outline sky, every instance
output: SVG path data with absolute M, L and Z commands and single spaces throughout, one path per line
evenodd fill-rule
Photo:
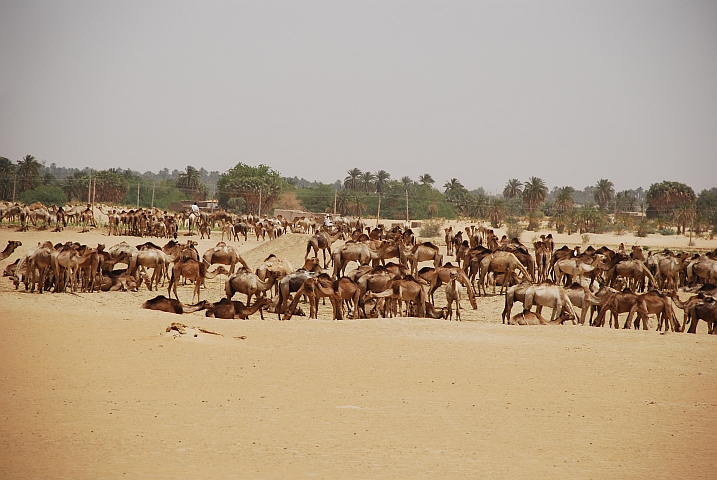
M 0 155 L 16 161 L 27 154 L 62 167 L 129 168 L 139 171 L 182 170 L 188 165 L 223 172 L 240 162 L 251 165 L 266 164 L 283 174 L 331 183 L 355 167 L 363 171 L 387 170 L 394 179 L 430 173 L 438 188 L 455 176 L 469 189 L 482 187 L 490 193 L 501 192 L 509 178 L 541 177 L 550 188 L 569 185 L 581 189 L 608 177 L 619 191 L 667 180 L 684 182 L 698 191 L 717 186 L 717 2 L 711 1 L 426 1 L 242 1 L 0 1 Z

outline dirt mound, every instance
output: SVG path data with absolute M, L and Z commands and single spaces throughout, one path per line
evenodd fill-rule
M 253 249 L 241 253 L 242 256 L 252 268 L 256 268 L 260 264 L 270 255 L 273 254 L 279 258 L 290 262 L 297 268 L 302 267 L 307 243 L 311 236 L 302 234 L 285 234 L 275 239 L 261 243 Z

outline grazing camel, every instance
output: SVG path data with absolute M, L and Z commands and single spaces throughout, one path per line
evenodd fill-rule
M 447 302 L 449 321 L 452 320 L 453 312 L 452 305 L 454 301 L 456 304 L 456 317 L 457 321 L 461 321 L 460 310 L 461 291 L 457 281 L 458 275 L 455 271 L 451 271 L 449 281 L 446 285 L 445 294 Z
M 20 241 L 9 240 L 7 245 L 5 249 L 1 252 L 0 253 L 0 261 L 5 259 L 9 257 L 15 250 L 17 248 L 23 245 Z
M 177 314 L 192 313 L 207 308 L 207 302 L 205 301 L 200 302 L 196 305 L 186 306 L 176 299 L 168 298 L 162 295 L 159 295 L 146 301 L 142 304 L 141 308 Z
M 429 242 L 424 242 L 424 243 L 412 245 L 408 244 L 403 246 L 403 255 L 402 262 L 411 268 L 412 275 L 416 276 L 418 271 L 418 263 L 425 261 L 433 261 L 433 264 L 436 268 L 442 265 L 443 261 L 443 257 L 438 247 Z
M 206 313 L 206 317 L 211 317 L 223 319 L 246 319 L 257 311 L 259 311 L 262 320 L 264 320 L 262 308 L 271 304 L 271 300 L 265 297 L 259 297 L 253 305 L 247 307 L 240 301 L 233 301 L 226 298 L 223 298 L 218 302 L 207 305 Z
M 578 318 L 571 301 L 564 289 L 557 285 L 542 284 L 538 285 L 532 285 L 525 291 L 524 310 L 530 311 L 534 302 L 537 306 L 537 313 L 541 313 L 542 307 L 549 307 L 553 309 L 551 321 L 555 321 L 560 316 L 562 311 L 565 311 L 572 316 L 573 325 Z
M 669 331 L 671 327 L 674 332 L 681 332 L 681 327 L 675 315 L 670 297 L 656 290 L 649 290 L 651 291 L 638 296 L 635 304 L 629 313 L 624 328 L 630 328 L 630 321 L 634 313 L 638 315 L 635 321 L 635 329 L 638 329 L 640 320 L 642 321 L 644 331 L 648 329 L 648 315 L 653 314 L 657 315 L 658 323 L 657 331 L 662 331 L 663 321 L 665 325 L 665 331 Z
M 508 319 L 510 321 L 513 304 L 517 301 L 524 304 L 525 300 L 525 293 L 530 286 L 534 285 L 529 280 L 524 280 L 520 283 L 510 287 L 506 290 L 504 311 L 502 313 L 502 321 L 504 325 Z
M 211 279 L 220 274 L 228 274 L 228 272 L 221 264 L 213 271 L 207 270 L 203 262 L 191 259 L 185 260 L 175 260 L 168 288 L 168 295 L 171 299 L 171 292 L 174 291 L 175 298 L 178 300 L 177 287 L 180 277 L 184 277 L 194 282 L 194 290 L 192 298 L 197 297 L 197 302 L 200 302 L 200 288 L 205 279 Z
M 425 305 L 427 297 L 422 285 L 410 275 L 402 279 L 395 279 L 386 283 L 385 290 L 378 293 L 367 292 L 364 299 L 377 298 L 388 298 L 392 300 L 393 305 L 391 311 L 394 314 L 400 314 L 402 310 L 401 302 L 405 302 L 407 315 L 409 310 L 409 302 L 414 301 L 417 307 L 416 313 L 418 317 L 425 317 Z
M 594 323 L 595 326 L 604 326 L 605 322 L 605 317 L 609 311 L 611 315 L 609 327 L 619 328 L 618 316 L 622 313 L 629 313 L 637 303 L 638 295 L 628 288 L 626 288 L 621 291 L 609 294 L 605 300 L 601 309 Z
M 510 273 L 517 269 L 528 279 L 533 280 L 532 276 L 514 254 L 510 252 L 498 251 L 497 252 L 487 255 L 481 260 L 480 269 L 480 279 L 478 285 L 478 294 L 482 288 L 484 297 L 487 294 L 485 288 L 485 279 L 488 273 L 492 272 L 503 273 Z M 504 289 L 508 287 L 508 282 L 511 276 L 507 275 L 504 278 L 504 282 L 501 287 L 500 294 Z M 495 295 L 495 284 L 493 293 Z

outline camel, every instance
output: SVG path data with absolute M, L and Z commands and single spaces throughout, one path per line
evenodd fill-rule
M 658 281 L 658 288 L 665 290 L 677 291 L 679 284 L 680 264 L 680 260 L 670 253 L 668 254 L 658 254 L 654 255 L 657 261 L 657 273 L 656 278 Z
M 262 320 L 264 320 L 262 309 L 271 303 L 271 300 L 265 297 L 259 297 L 254 304 L 247 307 L 240 301 L 233 301 L 223 297 L 219 302 L 208 304 L 206 308 L 206 317 L 211 317 L 223 319 L 246 319 L 257 311 L 259 311 Z
M 230 265 L 229 271 L 230 275 L 234 273 L 237 262 L 242 264 L 249 271 L 249 266 L 239 254 L 235 248 L 231 246 L 227 246 L 224 242 L 219 242 L 216 246 L 207 250 L 203 255 L 203 260 L 208 267 L 214 264 Z
M 246 305 L 250 304 L 251 297 L 256 295 L 258 297 L 266 291 L 271 289 L 275 282 L 275 278 L 273 274 L 269 273 L 265 281 L 260 280 L 258 276 L 245 269 L 242 269 L 228 278 L 225 283 L 225 290 L 226 298 L 231 299 L 235 293 L 242 293 L 247 295 Z
M 424 267 L 419 274 L 419 278 L 422 278 L 430 284 L 428 295 L 432 304 L 434 301 L 434 293 L 442 284 L 450 281 L 452 272 L 456 274 L 456 280 L 464 286 L 468 294 L 469 300 L 473 309 L 477 309 L 477 304 L 474 290 L 469 278 L 460 268 L 449 263 L 436 268 Z
M 277 282 L 275 285 L 278 289 L 278 282 L 284 277 L 295 272 L 296 270 L 290 262 L 286 260 L 282 260 L 278 258 L 273 254 L 270 254 L 257 268 L 255 272 L 260 280 L 265 280 L 269 274 L 273 274 Z
M 633 259 L 629 260 L 623 260 L 619 261 L 614 265 L 612 277 L 613 283 L 618 275 L 628 280 L 628 284 L 632 289 L 636 289 L 637 286 L 646 276 L 653 285 L 657 285 L 655 279 L 645 264 L 640 260 Z M 608 264 L 605 269 L 609 269 L 612 265 Z M 611 264 L 620 257 L 616 256 Z
M 689 262 L 686 268 L 687 280 L 688 284 L 693 284 L 697 277 L 704 279 L 704 283 L 710 283 L 712 284 L 717 283 L 717 261 L 706 256 L 701 256 L 694 260 Z
M 453 233 L 453 227 L 451 226 L 444 229 L 446 246 L 447 251 L 447 255 L 452 256 L 454 255 L 454 246 L 453 241 L 455 237 Z
M 452 306 L 454 301 L 456 304 L 456 317 L 457 321 L 461 321 L 460 312 L 460 307 L 461 293 L 457 278 L 458 278 L 458 273 L 454 271 L 450 271 L 450 280 L 446 285 L 445 294 L 447 302 L 449 321 L 452 320 L 453 313 Z
M 364 300 L 371 298 L 389 298 L 394 301 L 392 311 L 394 314 L 397 311 L 400 315 L 402 308 L 400 303 L 405 301 L 407 313 L 409 309 L 409 302 L 412 301 L 416 303 L 417 307 L 417 317 L 425 317 L 425 305 L 427 297 L 422 285 L 410 275 L 402 279 L 397 279 L 391 280 L 385 285 L 385 289 L 379 293 L 367 292 Z
M 318 310 L 318 299 L 322 297 L 326 298 L 330 298 L 333 309 L 333 318 L 338 319 L 337 304 L 331 278 L 325 273 L 320 274 L 306 279 L 296 293 L 292 301 L 286 309 L 283 320 L 290 320 L 299 301 L 302 296 L 306 296 L 309 302 L 310 310 L 309 318 L 317 319 Z
M 593 306 L 602 305 L 602 300 L 593 295 L 591 291 L 586 287 L 575 282 L 569 286 L 564 288 L 567 294 L 573 304 L 572 306 L 581 308 L 581 314 L 579 322 L 580 325 L 584 325 L 587 313 L 591 308 Z
M 550 251 L 546 245 L 543 241 L 534 242 L 534 248 L 536 268 L 536 275 L 538 283 L 542 282 L 547 279 L 548 271 L 548 263 L 550 259 Z
M 681 327 L 675 315 L 670 297 L 656 290 L 650 290 L 650 291 L 638 296 L 635 304 L 629 313 L 627 319 L 623 328 L 630 328 L 630 324 L 633 314 L 637 313 L 637 317 L 635 321 L 635 329 L 638 328 L 641 319 L 644 331 L 648 329 L 648 314 L 656 314 L 658 321 L 658 326 L 657 330 L 661 332 L 663 323 L 665 324 L 665 331 L 669 331 L 671 327 L 674 332 L 681 332 Z
M 5 259 L 9 257 L 18 247 L 22 246 L 22 243 L 19 241 L 10 240 L 7 245 L 5 249 L 1 252 L 0 253 L 0 261 Z
M 595 326 L 604 326 L 606 313 L 611 312 L 609 327 L 619 328 L 618 317 L 620 313 L 629 313 L 637 302 L 639 296 L 628 288 L 624 288 L 621 292 L 616 292 L 611 294 L 606 298 L 594 323 Z
M 508 321 L 508 325 L 556 325 L 561 324 L 568 318 L 565 318 L 565 313 L 561 314 L 561 317 L 555 320 L 547 321 L 538 313 L 530 311 L 523 311 L 510 318 Z
M 442 265 L 443 258 L 438 247 L 429 242 L 424 242 L 424 243 L 412 245 L 408 244 L 409 245 L 404 244 L 403 251 L 403 256 L 402 263 L 407 264 L 410 268 L 413 276 L 417 275 L 418 267 L 418 263 L 424 261 L 433 261 L 433 264 L 436 268 Z
M 687 333 L 696 333 L 696 330 L 699 320 L 704 320 L 708 325 L 708 334 L 717 334 L 717 330 L 715 327 L 717 324 L 717 302 L 713 297 L 705 296 L 698 301 L 691 304 L 688 311 L 690 320 L 690 326 Z
M 359 265 L 365 265 L 369 264 L 372 258 L 372 251 L 366 243 L 355 242 L 350 240 L 343 245 L 335 249 L 332 253 L 332 258 L 334 266 L 333 276 L 337 278 L 344 273 L 347 264 L 351 261 L 355 261 L 359 263 Z
M 537 306 L 536 313 L 540 314 L 543 307 L 549 307 L 553 309 L 551 321 L 555 321 L 560 316 L 562 311 L 565 311 L 572 316 L 573 325 L 578 317 L 571 302 L 564 289 L 557 285 L 542 284 L 538 285 L 532 285 L 526 289 L 525 293 L 524 308 L 525 311 L 530 311 L 534 302 Z
M 102 280 L 99 286 L 101 291 L 105 292 L 110 291 L 131 291 L 135 292 L 138 291 L 139 282 L 132 276 L 129 273 L 125 268 L 120 270 L 108 271 L 103 271 Z
M 168 288 L 168 295 L 171 299 L 171 292 L 174 291 L 175 298 L 178 300 L 177 287 L 180 277 L 184 277 L 194 282 L 194 290 L 192 298 L 197 297 L 197 302 L 200 302 L 200 288 L 205 279 L 212 279 L 221 274 L 228 274 L 228 272 L 221 264 L 213 271 L 207 270 L 203 262 L 191 259 L 185 260 L 175 260 Z
M 715 320 L 709 321 L 705 316 L 709 317 L 708 313 L 703 306 L 698 314 L 697 310 L 697 306 L 707 301 L 707 309 L 711 308 L 711 304 L 714 303 L 714 297 L 707 291 L 699 291 L 698 295 L 694 295 L 684 302 L 681 302 L 676 292 L 671 292 L 671 298 L 675 304 L 684 311 L 684 321 L 682 327 L 682 331 L 688 330 L 688 333 L 696 333 L 696 329 L 700 319 L 707 321 L 708 325 L 708 333 L 717 333 Z M 710 284 L 707 285 L 714 290 L 714 286 Z M 699 315 L 706 314 L 703 316 Z M 712 293 L 717 294 L 717 292 Z
M 177 314 L 192 313 L 207 308 L 207 302 L 205 301 L 200 302 L 196 305 L 192 305 L 184 306 L 179 300 L 166 297 L 162 295 L 159 295 L 146 301 L 142 304 L 141 308 Z
M 332 235 L 324 231 L 322 231 L 315 235 L 314 235 L 308 240 L 304 260 L 308 258 L 309 254 L 313 248 L 315 258 L 318 257 L 318 251 L 320 250 L 323 252 L 324 268 L 328 268 L 326 257 L 326 252 L 329 251 L 329 255 L 331 253 L 330 249 L 332 244 L 337 240 L 345 238 L 342 231 Z
M 533 280 L 532 276 L 514 254 L 509 252 L 499 251 L 483 257 L 480 266 L 480 278 L 478 286 L 478 294 L 483 288 L 483 295 L 487 295 L 485 289 L 485 277 L 490 272 L 507 273 L 512 272 L 517 269 L 528 279 Z M 500 293 L 502 293 L 504 288 L 507 288 L 507 284 L 510 276 L 505 276 L 504 283 L 502 284 Z M 493 294 L 495 294 L 495 285 L 494 290 Z
M 511 313 L 514 302 L 518 301 L 524 304 L 525 302 L 525 293 L 529 287 L 530 287 L 534 284 L 527 280 L 523 280 L 522 282 L 514 286 L 509 287 L 506 291 L 504 311 L 502 313 L 502 321 L 504 325 L 511 317 Z
M 30 291 L 34 292 L 36 283 L 38 288 L 38 293 L 42 293 L 45 288 L 47 274 L 52 272 L 52 254 L 54 251 L 54 247 L 50 241 L 46 241 L 42 245 L 35 248 L 29 253 L 26 262 L 26 274 L 31 285 Z M 36 281 L 35 273 L 39 272 L 39 281 Z
M 242 235 L 246 243 L 248 235 L 249 226 L 244 222 L 238 222 L 233 225 L 233 237 L 234 241 L 239 241 L 239 235 Z
M 278 298 L 276 312 L 279 316 L 286 311 L 287 306 L 289 302 L 289 297 L 291 292 L 297 292 L 307 279 L 321 274 L 321 269 L 318 263 L 318 257 L 313 259 L 307 259 L 304 266 L 309 268 L 302 268 L 291 274 L 284 276 L 278 283 Z M 308 262 L 313 261 L 313 263 Z
M 93 253 L 92 249 L 87 249 L 81 254 L 71 245 L 67 244 L 61 248 L 54 250 L 51 255 L 52 266 L 55 276 L 55 287 L 54 292 L 65 291 L 68 281 L 69 281 L 73 293 L 76 292 L 79 265 L 83 263 L 87 257 Z
M 205 222 L 199 226 L 200 239 L 204 239 L 205 234 L 208 240 L 209 238 L 210 240 L 211 229 L 209 225 Z
M 556 284 L 562 284 L 564 274 L 570 275 L 574 282 L 580 283 L 580 278 L 584 275 L 591 275 L 591 279 L 594 278 L 595 270 L 599 270 L 603 268 L 605 264 L 601 256 L 596 256 L 592 258 L 590 264 L 578 258 L 567 258 L 559 260 L 554 264 L 554 269 L 556 280 Z
M 115 263 L 123 263 L 127 264 L 129 272 L 133 272 L 135 271 L 138 252 L 138 249 L 130 245 L 124 241 L 109 248 L 107 252 L 113 266 Z

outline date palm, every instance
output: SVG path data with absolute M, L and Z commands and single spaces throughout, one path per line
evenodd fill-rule
M 432 186 L 435 182 L 435 181 L 430 174 L 426 173 L 420 175 L 418 180 L 420 184 L 425 185 Z
M 360 182 L 360 177 L 362 174 L 361 170 L 357 168 L 352 169 L 347 171 L 348 175 L 344 180 L 344 188 L 351 190 L 355 190 L 359 188 Z
M 575 191 L 573 187 L 567 186 L 559 189 L 554 203 L 553 208 L 556 212 L 561 213 L 568 211 L 572 209 L 574 205 L 574 201 L 572 195 Z
M 515 197 L 520 197 L 523 192 L 522 189 L 523 184 L 517 179 L 510 179 L 507 183 L 503 191 L 503 196 L 508 199 L 517 198 Z
M 17 162 L 17 170 L 18 186 L 21 191 L 32 190 L 40 183 L 40 171 L 42 168 L 42 164 L 37 161 L 33 155 L 27 155 Z
M 601 208 L 605 208 L 609 202 L 613 199 L 615 193 L 614 188 L 614 183 L 606 179 L 600 179 L 597 183 L 593 191 L 593 195 L 596 202 Z
M 377 193 L 383 193 L 383 188 L 386 182 L 390 181 L 390 174 L 384 170 L 379 170 L 375 175 L 375 184 Z
M 407 176 L 403 176 L 400 181 L 404 186 L 404 189 L 408 190 L 414 183 L 412 179 L 411 181 L 411 178 Z
M 530 177 L 524 186 L 522 197 L 523 204 L 528 210 L 529 221 L 528 230 L 534 230 L 536 226 L 537 218 L 534 214 L 538 206 L 544 202 L 547 196 L 548 190 L 543 180 L 537 177 Z
M 12 199 L 13 185 L 15 170 L 15 166 L 12 161 L 4 157 L 0 157 L 0 199 L 7 200 Z
M 362 173 L 360 177 L 360 183 L 361 189 L 366 193 L 370 193 L 374 191 L 374 183 L 375 177 L 373 173 L 367 171 Z

